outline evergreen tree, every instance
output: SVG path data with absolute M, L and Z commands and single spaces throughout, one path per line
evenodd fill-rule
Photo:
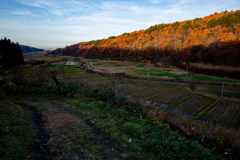
M 22 53 L 22 52 L 18 43 L 14 44 L 16 43 L 11 42 L 11 40 L 6 38 L 0 40 L 0 66 L 2 66 L 4 68 L 8 68 L 12 67 L 17 66 L 24 63 L 24 59 Z

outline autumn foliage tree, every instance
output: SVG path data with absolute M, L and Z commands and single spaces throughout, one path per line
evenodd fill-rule
M 230 12 L 226 11 L 220 13 L 216 13 L 202 18 L 198 18 L 181 22 L 175 22 L 171 24 L 159 24 L 152 26 L 145 30 L 136 31 L 129 33 L 124 33 L 121 35 L 108 37 L 107 39 L 95 40 L 87 42 L 81 42 L 81 43 L 66 47 L 60 51 L 56 49 L 55 54 L 58 53 L 64 55 L 83 56 L 87 58 L 94 58 L 123 60 L 128 59 L 132 61 L 150 60 L 154 62 L 165 62 L 175 64 L 180 64 L 183 62 L 197 62 L 210 63 L 222 65 L 229 65 L 240 66 L 240 10 Z

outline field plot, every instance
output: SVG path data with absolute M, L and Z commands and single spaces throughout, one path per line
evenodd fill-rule
M 100 87 L 106 85 L 113 86 L 111 85 L 115 85 L 121 83 L 113 79 L 107 79 L 105 80 L 98 80 L 87 82 L 85 83 L 87 84 L 94 88 L 96 87 Z
M 30 57 L 26 57 L 25 61 L 28 61 L 26 60 L 30 59 L 34 61 L 42 61 L 53 62 L 64 61 L 64 59 L 59 57 L 47 57 L 43 56 L 39 57 L 31 56 Z
M 227 97 L 240 98 L 240 88 L 238 87 L 224 87 L 223 94 L 224 97 Z M 219 96 L 221 96 L 222 90 L 222 86 L 198 86 L 197 89 L 202 91 L 205 92 L 218 95 Z
M 189 99 L 178 105 L 170 109 L 173 112 L 179 115 L 181 115 L 185 116 L 189 118 L 193 118 L 194 117 L 204 109 L 212 103 L 214 102 L 214 99 L 209 98 L 197 95 L 194 95 Z
M 137 86 L 125 83 L 126 84 L 120 84 L 116 85 L 116 89 L 118 93 L 119 92 L 125 95 L 126 95 L 131 92 L 137 90 L 145 88 L 144 86 Z
M 200 118 L 200 121 L 210 124 L 219 124 L 224 126 L 228 128 L 239 128 L 240 124 L 240 104 L 238 104 L 231 102 L 221 101 Z
M 154 98 L 149 101 L 151 101 L 156 105 L 159 107 L 164 108 L 168 107 L 179 101 L 184 98 L 190 95 L 191 93 L 186 90 L 185 88 L 179 88 L 179 89 L 172 91 L 158 97 Z
M 186 74 L 182 74 L 182 72 L 181 70 L 178 74 L 175 70 L 171 69 L 161 69 L 163 70 L 157 69 L 152 69 L 148 70 L 138 70 L 133 72 L 129 72 L 127 73 L 128 75 L 143 76 L 148 76 L 149 73 L 149 76 L 158 77 L 163 77 L 178 78 L 185 78 L 186 76 Z M 189 76 L 194 74 L 191 73 L 188 74 Z
M 66 79 L 63 78 L 58 80 L 61 82 L 66 82 L 64 83 L 69 82 L 75 82 L 79 83 L 83 82 L 83 83 L 87 82 L 101 80 L 99 81 L 106 80 L 107 80 L 107 78 L 101 77 L 90 77 L 82 78 L 74 77 L 76 78 L 71 77 L 69 78 L 64 78 Z
M 169 90 L 174 89 L 174 87 L 170 86 L 162 86 L 158 87 L 155 87 L 146 89 L 136 92 L 130 94 L 130 96 L 137 98 L 144 98 L 142 99 L 148 98 L 155 95 L 165 92 Z
M 67 62 L 65 61 L 60 61 L 58 62 L 52 62 L 49 64 L 56 65 L 63 65 Z
M 68 74 L 65 73 L 63 74 L 61 74 L 57 75 L 57 78 L 62 79 L 66 78 L 71 79 L 69 78 L 74 79 L 82 79 L 95 77 L 99 77 L 101 76 L 97 76 L 89 74 L 80 74 L 82 73 L 78 74 L 70 74 L 66 73 Z

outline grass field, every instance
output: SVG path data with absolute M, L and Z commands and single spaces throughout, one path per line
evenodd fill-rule
M 178 78 L 185 78 L 186 76 L 186 74 L 180 74 L 168 73 L 173 70 L 169 69 L 161 70 L 155 69 L 150 69 L 152 70 L 147 71 L 149 70 L 142 70 L 131 72 L 126 73 L 129 75 L 142 76 L 148 76 L 149 73 L 149 76 L 162 77 Z M 194 74 L 190 73 L 187 75 L 190 76 Z
M 198 75 L 192 73 L 188 73 L 188 75 L 184 74 L 179 74 L 169 73 L 173 70 L 169 69 L 160 70 L 158 69 L 152 69 L 150 70 L 140 70 L 132 72 L 131 72 L 126 73 L 129 75 L 140 76 L 147 76 L 149 75 L 151 77 L 161 77 L 178 78 L 186 78 L 194 80 L 202 81 L 217 82 L 234 83 L 240 83 L 240 81 L 238 80 L 230 79 L 226 78 L 214 77 L 215 76 Z
M 240 81 L 238 80 L 231 79 L 225 78 L 216 77 L 203 75 L 194 75 L 190 76 L 190 79 L 202 81 L 206 81 L 219 82 L 234 83 L 240 83 Z

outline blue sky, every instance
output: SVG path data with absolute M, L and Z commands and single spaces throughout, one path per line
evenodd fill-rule
M 22 44 L 42 48 L 51 48 L 64 47 L 67 45 L 75 44 L 79 42 L 100 39 L 119 35 L 125 32 L 131 32 L 137 30 L 145 29 L 153 25 L 163 23 L 169 23 L 191 19 L 198 17 L 203 17 L 216 12 L 236 10 L 240 9 L 240 0 L 137 0 L 65 0 L 0 0 L 0 37 L 1 39 L 5 37 L 9 38 L 13 41 Z

